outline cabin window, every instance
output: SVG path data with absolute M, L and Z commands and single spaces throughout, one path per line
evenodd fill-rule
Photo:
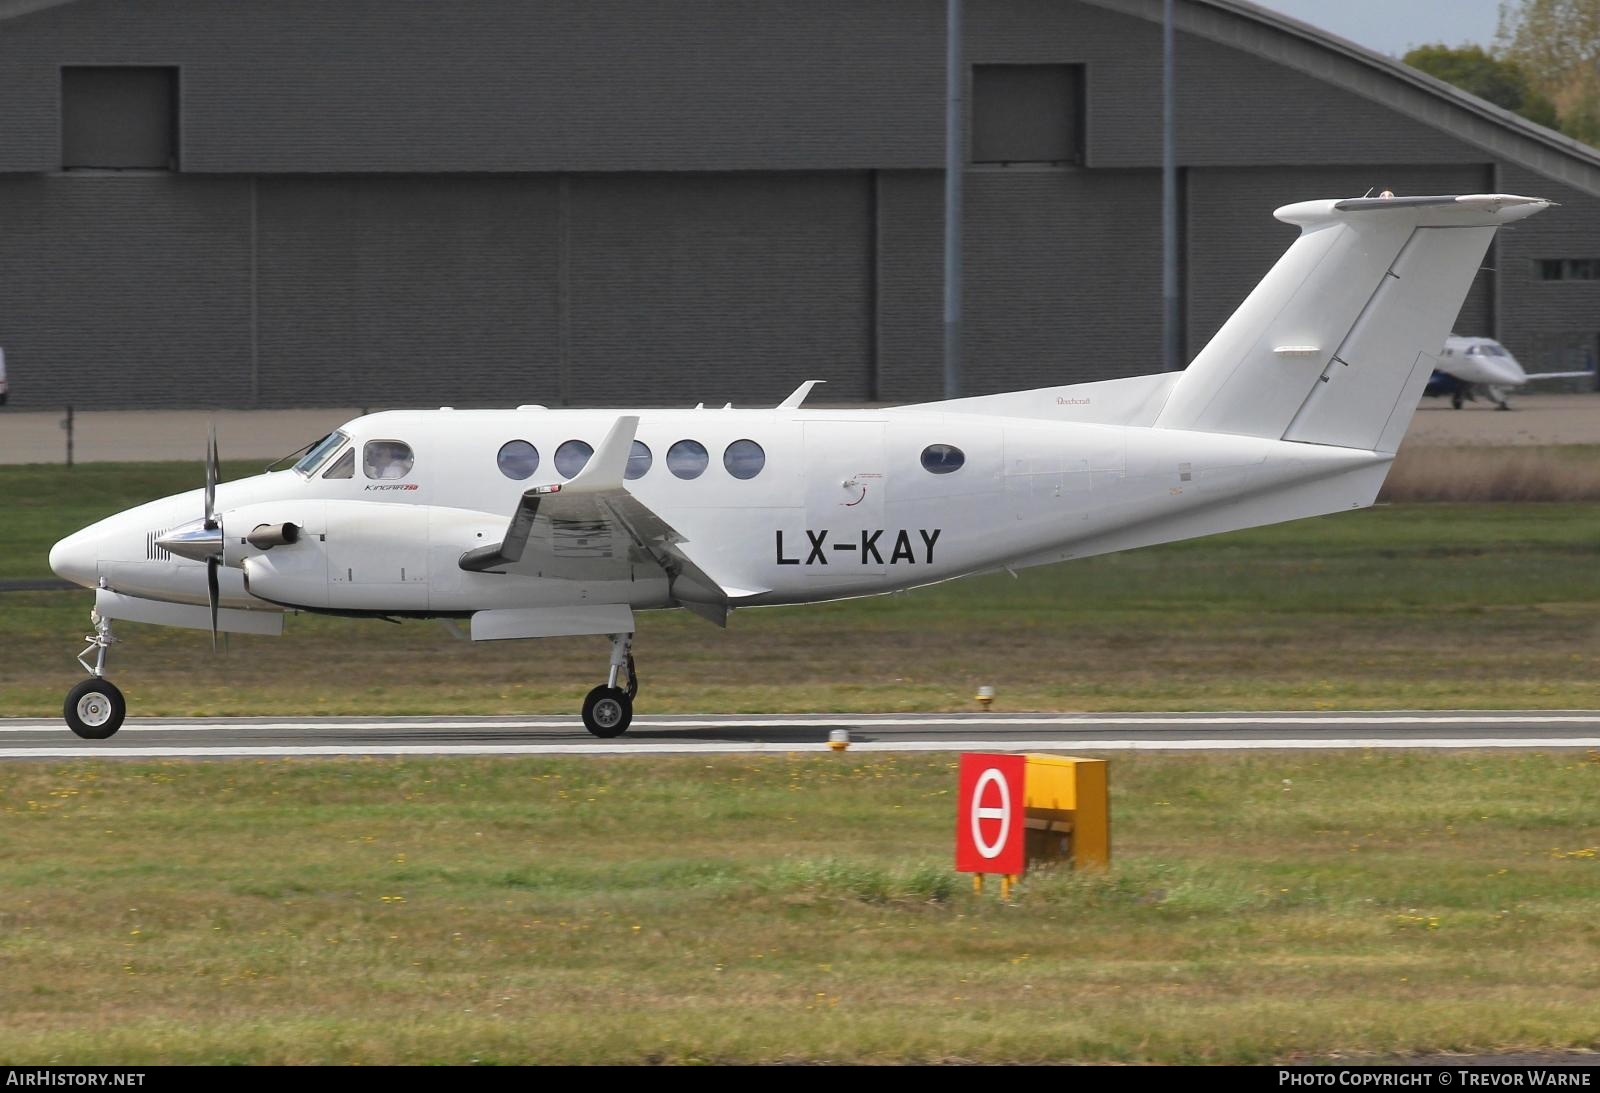
M 560 445 L 554 454 L 554 461 L 557 471 L 564 477 L 569 479 L 575 477 L 586 465 L 593 453 L 592 447 L 586 442 L 579 440 L 568 440 Z
M 957 447 L 946 444 L 933 444 L 925 448 L 921 455 L 921 465 L 929 472 L 935 474 L 948 474 L 959 470 L 964 464 L 964 453 Z
M 643 477 L 650 469 L 653 463 L 653 454 L 650 448 L 641 441 L 633 440 L 629 456 L 623 477 L 629 480 L 636 480 Z
M 734 478 L 744 480 L 754 479 L 764 467 L 765 457 L 763 448 L 753 440 L 741 439 L 729 444 L 725 450 L 723 460 L 726 469 Z
M 364 473 L 367 478 L 377 480 L 395 480 L 404 478 L 413 467 L 414 459 L 411 447 L 406 443 L 394 440 L 372 440 L 365 444 L 363 457 Z
M 697 441 L 685 439 L 675 443 L 670 447 L 666 458 L 667 466 L 673 475 L 682 479 L 693 479 L 699 477 L 705 470 L 709 462 L 708 450 Z
M 516 439 L 508 442 L 501 447 L 497 455 L 497 464 L 502 474 L 513 480 L 526 480 L 537 470 L 540 459 L 537 449 L 530 443 L 524 440 Z
M 354 447 L 346 450 L 323 475 L 323 479 L 352 479 L 354 467 Z

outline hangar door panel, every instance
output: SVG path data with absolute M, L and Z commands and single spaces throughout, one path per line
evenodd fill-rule
M 868 400 L 871 336 L 871 178 L 865 174 L 749 174 L 571 176 L 567 219 L 570 381 L 572 401 L 578 405 L 667 405 L 776 403 L 807 378 L 827 378 L 830 384 L 818 396 L 830 400 Z
M 260 404 L 266 406 L 341 405 L 377 408 L 399 405 L 501 405 L 554 401 L 557 336 L 556 184 L 553 180 L 438 178 L 261 179 L 257 184 Z

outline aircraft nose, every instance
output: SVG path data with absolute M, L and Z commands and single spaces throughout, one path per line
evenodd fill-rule
M 98 558 L 93 546 L 93 536 L 88 533 L 94 529 L 86 529 L 58 541 L 50 550 L 49 561 L 51 569 L 58 577 L 85 587 L 95 587 L 98 579 Z
M 1526 373 L 1516 361 L 1508 359 L 1492 361 L 1492 371 L 1495 377 L 1495 382 L 1503 386 L 1520 386 L 1528 382 Z

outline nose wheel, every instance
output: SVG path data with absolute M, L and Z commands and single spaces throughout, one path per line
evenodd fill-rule
M 64 700 L 63 715 L 69 728 L 81 738 L 99 740 L 113 736 L 122 725 L 126 712 L 126 702 L 120 690 L 103 677 L 108 647 L 115 642 L 110 623 L 96 611 L 91 611 L 91 620 L 95 627 L 95 633 L 86 637 L 87 646 L 78 658 L 80 665 L 92 676 L 71 689 Z M 85 658 L 94 655 L 93 665 Z
M 633 656 L 631 652 L 632 634 L 611 634 L 612 649 L 607 683 L 596 687 L 587 694 L 582 709 L 582 716 L 585 727 L 593 735 L 600 738 L 612 738 L 622 735 L 631 723 L 633 699 L 638 691 L 638 680 Z M 618 687 L 619 682 L 625 683 L 625 687 Z
M 95 740 L 107 739 L 118 731 L 126 715 L 126 702 L 120 690 L 108 681 L 96 677 L 81 682 L 69 691 L 64 702 L 63 715 L 70 729 L 81 738 Z

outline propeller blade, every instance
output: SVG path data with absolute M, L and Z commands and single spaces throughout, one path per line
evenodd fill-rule
M 220 593 L 218 573 L 220 562 L 216 556 L 209 556 L 206 561 L 207 571 L 208 603 L 209 601 L 213 653 L 218 652 L 219 618 L 219 603 Z
M 216 487 L 220 478 L 220 461 L 218 453 L 216 430 L 214 424 L 209 431 L 206 461 L 204 526 L 209 530 L 217 527 L 215 504 Z

